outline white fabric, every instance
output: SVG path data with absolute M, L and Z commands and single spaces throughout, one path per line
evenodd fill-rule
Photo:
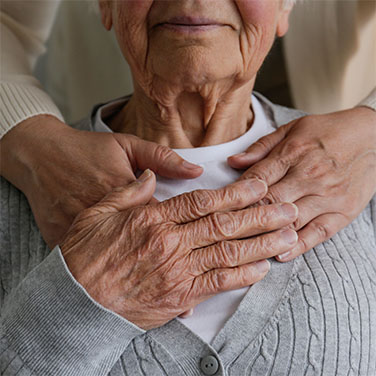
M 213 146 L 185 149 L 174 149 L 177 153 L 188 161 L 202 166 L 204 170 L 203 174 L 198 178 L 189 180 L 174 180 L 158 177 L 156 191 L 154 196 L 161 201 L 165 200 L 180 194 L 198 189 L 216 189 L 234 182 L 242 173 L 227 166 L 227 158 L 232 155 L 244 151 L 253 143 L 263 136 L 274 131 L 271 121 L 267 117 L 256 97 L 252 95 L 252 105 L 255 117 L 252 127 L 242 136 L 230 142 Z M 209 344 L 215 336 L 234 312 L 249 288 L 243 288 L 237 290 L 221 293 L 196 306 L 193 316 L 178 320 L 185 325 Z M 95 126 L 95 131 L 112 132 L 102 120 L 117 108 L 124 103 L 124 99 L 101 107 L 96 113 Z

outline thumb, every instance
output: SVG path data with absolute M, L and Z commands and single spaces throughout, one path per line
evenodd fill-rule
M 143 170 L 149 168 L 159 175 L 169 178 L 185 179 L 196 178 L 202 174 L 203 170 L 200 166 L 192 164 L 186 161 L 171 149 L 166 146 L 160 145 L 154 142 L 146 141 L 134 136 L 128 136 L 117 134 L 114 136 L 126 152 L 133 168 L 137 168 Z
M 91 208 L 96 214 L 101 213 L 112 213 L 122 211 L 136 206 L 145 205 L 150 201 L 155 190 L 156 184 L 155 176 L 151 170 L 147 169 L 137 180 L 123 187 L 118 187 L 108 194 L 98 203 Z
M 248 148 L 245 152 L 238 154 L 232 156 L 228 158 L 228 163 L 231 167 L 239 169 L 244 169 L 266 157 L 272 150 L 272 149 L 282 141 L 290 130 L 293 125 L 295 124 L 296 120 L 295 120 L 282 126 L 275 131 L 263 137 L 258 140 Z

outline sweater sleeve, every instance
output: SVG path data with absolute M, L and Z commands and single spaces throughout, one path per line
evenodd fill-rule
M 0 25 L 1 47 L 0 61 L 1 65 L 0 94 L 0 138 L 13 127 L 22 121 L 30 117 L 41 114 L 49 114 L 63 120 L 61 113 L 51 99 L 43 90 L 39 82 L 32 74 L 32 70 L 37 58 L 45 51 L 45 43 L 51 30 L 59 4 L 59 0 L 42 0 L 37 2 L 24 0 L 5 0 L 0 3 Z
M 376 111 L 376 86 L 367 97 L 358 104 L 358 106 L 365 106 L 370 108 Z
M 0 335 L 0 374 L 12 376 L 20 373 L 27 375 L 61 375 L 92 376 L 107 375 L 133 338 L 144 333 L 143 330 L 116 314 L 108 310 L 93 300 L 70 274 L 58 245 L 42 263 L 32 270 L 9 296 L 1 310 Z

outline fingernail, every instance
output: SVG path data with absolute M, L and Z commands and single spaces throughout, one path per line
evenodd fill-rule
M 288 258 L 291 254 L 291 252 L 289 251 L 277 256 L 278 260 L 283 261 L 287 259 L 288 259 Z
M 295 204 L 289 203 L 285 203 L 281 205 L 281 208 L 283 213 L 287 218 L 292 219 L 296 218 L 298 213 L 298 209 Z
M 260 273 L 264 273 L 269 271 L 270 269 L 270 263 L 267 259 L 260 261 L 256 262 L 256 265 L 257 269 Z
M 182 163 L 182 165 L 185 169 L 194 170 L 201 169 L 201 167 L 195 164 L 193 164 L 184 160 Z
M 298 237 L 297 232 L 291 229 L 288 229 L 286 230 L 281 231 L 281 235 L 283 239 L 286 243 L 290 245 L 294 245 L 297 241 Z
M 267 185 L 264 181 L 257 179 L 253 179 L 248 182 L 250 182 L 250 186 L 256 194 L 258 196 L 262 195 L 262 194 L 266 193 L 267 189 Z
M 146 169 L 137 180 L 142 183 L 148 180 L 152 175 L 152 173 L 150 169 Z
M 241 152 L 243 153 L 236 154 L 231 157 L 242 158 L 244 157 L 248 154 L 246 152 Z

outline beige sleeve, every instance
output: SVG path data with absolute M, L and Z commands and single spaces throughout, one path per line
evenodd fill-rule
M 0 4 L 0 34 L 1 38 L 0 63 L 1 68 L 0 87 L 0 138 L 13 127 L 22 121 L 30 117 L 41 114 L 49 114 L 63 120 L 61 113 L 48 95 L 43 90 L 37 79 L 33 76 L 32 71 L 37 58 L 45 51 L 45 43 L 51 30 L 59 4 L 60 0 L 3 0 Z
M 365 106 L 370 108 L 376 111 L 376 87 L 375 87 L 368 96 L 357 105 L 358 106 Z
M 295 107 L 311 113 L 326 113 L 354 107 L 376 87 L 376 2 L 359 0 L 339 1 L 323 0 L 325 1 L 306 1 L 298 2 L 291 13 L 290 22 L 290 28 L 284 40 L 284 51 L 290 86 Z M 375 103 L 374 99 L 369 102 L 367 98 L 367 104 Z

